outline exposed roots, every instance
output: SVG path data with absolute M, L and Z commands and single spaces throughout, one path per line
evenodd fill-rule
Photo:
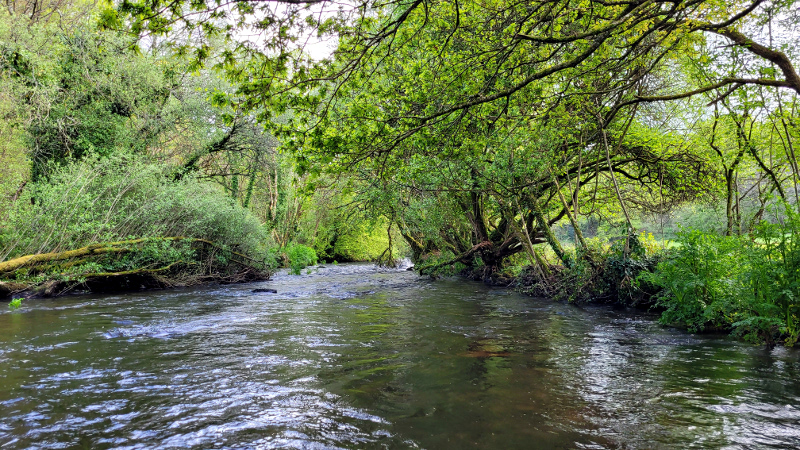
M 644 271 L 652 271 L 656 263 L 655 259 L 642 259 L 607 257 L 599 263 L 586 264 L 568 269 L 561 266 L 549 265 L 550 274 L 546 275 L 538 268 L 528 267 L 517 277 L 517 286 L 520 292 L 532 296 L 579 302 L 608 303 L 630 306 L 638 306 L 651 305 L 657 291 L 651 286 L 636 282 L 638 274 Z
M 548 265 L 549 270 L 547 274 L 538 267 L 528 266 L 517 278 L 517 285 L 520 291 L 525 294 L 536 297 L 556 298 L 562 286 L 561 278 L 562 266 L 552 265 Z

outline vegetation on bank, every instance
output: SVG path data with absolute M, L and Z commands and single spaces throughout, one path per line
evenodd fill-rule
M 96 291 L 266 279 L 280 265 L 290 266 L 294 272 L 317 261 L 313 250 L 297 253 L 306 244 L 320 247 L 324 258 L 346 260 L 377 259 L 380 250 L 360 251 L 347 241 L 371 243 L 374 230 L 365 219 L 351 221 L 352 208 L 341 208 L 334 214 L 323 214 L 336 187 L 311 189 L 294 169 L 290 158 L 277 153 L 278 142 L 257 123 L 254 112 L 245 112 L 227 97 L 236 89 L 214 72 L 192 64 L 168 42 L 152 41 L 149 49 L 137 47 L 135 36 L 99 25 L 104 5 L 64 2 L 29 11 L 17 11 L 18 3 L 0 12 L 0 199 L 0 295 L 56 295 L 74 290 Z
M 496 272 L 487 282 L 512 287 L 527 295 L 579 303 L 597 303 L 659 311 L 661 323 L 695 332 L 730 332 L 736 337 L 755 343 L 794 345 L 800 335 L 800 303 L 796 300 L 800 287 L 800 218 L 791 205 L 779 204 L 775 212 L 780 222 L 761 221 L 748 234 L 725 236 L 711 230 L 686 229 L 676 233 L 671 241 L 656 240 L 652 234 L 634 234 L 609 240 L 605 236 L 586 239 L 587 246 L 568 247 L 565 252 L 569 265 L 553 263 L 555 253 L 543 254 L 539 261 L 516 258 L 500 272 Z M 432 257 L 419 263 L 418 270 L 433 275 L 460 275 L 483 280 L 480 260 L 471 268 L 453 260 L 451 254 Z
M 746 339 L 792 344 L 798 339 L 794 243 L 800 174 L 796 148 L 800 138 L 796 33 L 799 23 L 794 2 L 549 1 L 358 1 L 322 15 L 317 1 L 293 2 L 275 10 L 268 2 L 243 2 L 229 10 L 212 1 L 130 1 L 113 4 L 13 2 L 0 15 L 0 262 L 35 254 L 44 260 L 0 273 L 4 281 L 84 283 L 115 274 L 165 280 L 241 279 L 241 273 L 266 274 L 279 264 L 296 273 L 319 261 L 375 260 L 388 266 L 407 253 L 422 274 L 465 273 L 478 280 L 502 284 L 517 276 L 530 294 L 575 300 L 660 307 L 664 322 L 694 330 L 729 329 Z M 337 43 L 332 54 L 311 57 L 300 48 L 313 37 Z M 260 42 L 239 39 L 258 34 Z
M 24 286 L 46 285 L 42 294 L 53 295 L 77 288 L 103 290 L 191 284 L 204 281 L 238 281 L 268 278 L 270 270 L 275 266 L 275 250 L 265 246 L 266 230 L 251 212 L 242 207 L 216 187 L 187 176 L 177 182 L 171 178 L 171 168 L 133 155 L 120 153 L 102 158 L 91 156 L 50 169 L 48 180 L 31 183 L 8 212 L 2 223 L 3 232 L 0 238 L 0 269 L 2 279 Z
M 725 331 L 752 343 L 795 345 L 800 334 L 800 303 L 796 300 L 800 287 L 800 232 L 798 216 L 790 207 L 782 209 L 786 215 L 781 223 L 762 222 L 746 235 L 724 236 L 712 232 L 689 229 L 679 233 L 669 246 L 657 245 L 653 240 L 630 236 L 630 251 L 624 251 L 624 238 L 609 246 L 594 247 L 589 258 L 576 254 L 576 263 L 569 267 L 558 265 L 538 266 L 527 266 L 516 280 L 516 285 L 524 293 L 582 302 L 603 303 L 644 308 L 661 311 L 660 321 L 665 325 L 681 327 L 692 332 Z
M 800 303 L 797 298 L 800 291 L 800 218 L 792 205 L 783 205 L 784 219 L 779 223 L 761 222 L 749 235 L 725 236 L 693 230 L 681 234 L 678 241 L 680 245 L 669 252 L 652 272 L 643 273 L 639 278 L 660 288 L 656 304 L 665 310 L 662 315 L 662 322 L 686 327 L 692 331 L 708 329 L 717 330 L 731 330 L 735 335 L 753 342 L 795 344 L 800 336 Z

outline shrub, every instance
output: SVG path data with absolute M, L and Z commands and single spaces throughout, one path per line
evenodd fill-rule
M 665 308 L 660 319 L 663 323 L 685 326 L 691 331 L 726 328 L 730 324 L 729 317 L 744 294 L 741 276 L 747 263 L 744 247 L 747 244 L 745 240 L 737 237 L 725 237 L 694 230 L 679 233 L 677 240 L 680 246 L 672 250 L 666 258 L 657 265 L 654 272 L 641 274 L 640 279 L 660 287 L 662 291 L 657 304 Z
M 781 338 L 786 345 L 793 345 L 800 334 L 798 319 L 800 304 L 797 300 L 800 295 L 800 219 L 790 206 L 781 211 L 785 221 L 780 224 L 762 223 L 756 227 L 753 235 L 745 237 L 732 236 L 724 237 L 698 231 L 683 232 L 678 235 L 679 247 L 671 250 L 669 257 L 660 263 L 652 274 L 644 274 L 642 278 L 662 288 L 658 303 L 666 309 L 661 318 L 662 322 L 684 326 L 693 331 L 708 329 L 726 329 L 751 342 L 764 342 L 771 344 Z
M 293 244 L 288 247 L 286 252 L 289 260 L 290 270 L 291 274 L 299 275 L 303 268 L 317 264 L 317 255 L 313 248 L 300 244 Z
M 84 268 L 93 272 L 127 270 L 139 267 L 161 267 L 179 260 L 194 266 L 193 272 L 214 273 L 227 270 L 234 252 L 243 256 L 265 270 L 275 265 L 274 256 L 265 245 L 267 234 L 257 218 L 214 186 L 190 177 L 177 181 L 173 180 L 169 167 L 129 155 L 120 154 L 104 158 L 92 157 L 60 167 L 54 167 L 48 182 L 41 181 L 32 185 L 15 204 L 0 227 L 4 230 L 0 251 L 0 261 L 22 255 L 70 250 L 93 244 L 146 238 L 133 251 L 92 259 L 98 267 Z M 200 249 L 195 245 L 198 238 L 213 243 Z M 187 237 L 195 240 L 158 240 L 162 237 Z M 79 266 L 72 271 L 80 272 Z

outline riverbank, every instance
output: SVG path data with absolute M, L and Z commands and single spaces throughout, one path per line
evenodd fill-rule
M 800 336 L 800 307 L 794 299 L 800 297 L 800 238 L 800 219 L 793 213 L 781 224 L 761 223 L 750 235 L 722 236 L 714 232 L 690 230 L 680 233 L 672 245 L 657 245 L 635 236 L 612 245 L 597 245 L 568 252 L 560 265 L 543 261 L 512 273 L 497 271 L 487 277 L 484 266 L 459 271 L 468 277 L 496 285 L 513 286 L 524 294 L 561 300 L 579 304 L 605 304 L 659 311 L 659 323 L 695 332 L 728 332 L 739 339 L 756 344 L 793 346 Z
M 272 274 L 269 270 L 262 271 L 249 268 L 224 275 L 217 274 L 197 275 L 191 277 L 181 276 L 173 277 L 168 274 L 142 273 L 112 274 L 66 279 L 52 279 L 35 283 L 30 283 L 11 281 L 0 281 L 0 299 L 5 300 L 43 298 L 50 298 L 73 294 L 102 294 L 156 290 L 212 284 L 224 284 L 243 283 L 269 280 Z
M 459 270 L 462 276 L 490 285 L 506 287 L 527 295 L 578 304 L 598 304 L 636 308 L 659 313 L 659 323 L 694 332 L 726 332 L 751 343 L 792 346 L 798 339 L 797 306 L 784 300 L 792 286 L 776 293 L 773 285 L 776 269 L 793 263 L 790 252 L 782 259 L 774 258 L 775 248 L 740 237 L 723 237 L 691 231 L 672 249 L 643 244 L 638 237 L 632 237 L 625 246 L 595 248 L 568 259 L 569 265 L 546 264 L 527 266 L 515 274 L 497 271 L 487 276 L 485 267 Z M 167 288 L 211 283 L 229 283 L 268 280 L 275 263 L 261 262 L 202 239 L 176 238 L 155 238 L 100 244 L 56 254 L 31 255 L 0 263 L 0 298 L 52 297 L 77 292 L 103 293 Z M 288 248 L 282 258 L 293 274 L 300 275 L 305 267 L 317 263 L 313 249 L 298 244 Z M 426 264 L 416 266 L 419 273 L 437 276 L 426 272 Z M 2 277 L 4 268 L 8 274 L 14 273 L 14 277 Z

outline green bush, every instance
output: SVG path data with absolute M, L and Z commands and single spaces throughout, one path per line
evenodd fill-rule
M 300 244 L 291 244 L 286 251 L 289 262 L 291 274 L 299 275 L 303 268 L 317 264 L 317 255 L 313 248 Z
M 726 329 L 749 341 L 772 343 L 781 338 L 786 345 L 792 345 L 797 341 L 800 330 L 798 323 L 800 304 L 797 300 L 800 295 L 800 221 L 796 212 L 787 206 L 782 212 L 785 220 L 782 224 L 761 223 L 751 236 L 723 236 L 695 231 L 680 232 L 678 239 L 679 246 L 671 250 L 669 255 L 652 274 L 645 274 L 640 277 L 662 288 L 658 303 L 665 308 L 661 319 L 664 323 L 684 326 L 693 331 L 708 329 Z
M 143 242 L 136 251 L 93 259 L 94 271 L 116 271 L 139 267 L 158 267 L 177 261 L 184 261 L 212 271 L 225 270 L 234 251 L 267 268 L 276 266 L 274 255 L 265 244 L 268 234 L 256 217 L 213 185 L 190 177 L 177 181 L 173 180 L 169 167 L 138 157 L 119 154 L 103 158 L 94 156 L 53 169 L 49 181 L 34 183 L 15 204 L 0 227 L 3 231 L 0 246 L 0 261 L 28 254 L 65 251 L 93 244 L 145 238 L 156 238 Z M 215 244 L 202 253 L 188 240 L 158 241 L 158 237 L 184 237 L 209 241 Z
M 729 317 L 744 293 L 741 278 L 747 263 L 745 247 L 747 244 L 746 240 L 738 237 L 725 237 L 696 230 L 679 232 L 677 240 L 680 245 L 671 251 L 665 259 L 659 263 L 653 273 L 644 273 L 639 278 L 662 288 L 658 304 L 665 308 L 661 318 L 662 322 L 684 326 L 693 331 L 726 328 L 730 323 Z

